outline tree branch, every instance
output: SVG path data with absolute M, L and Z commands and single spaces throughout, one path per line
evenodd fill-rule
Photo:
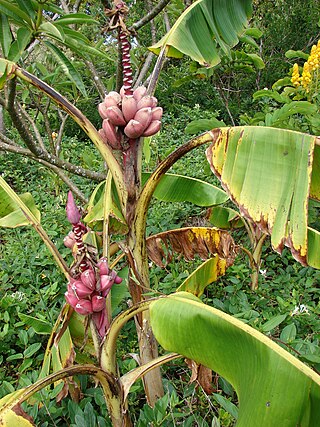
M 150 96 L 154 93 L 160 74 L 162 68 L 166 59 L 166 55 L 168 47 L 164 45 L 159 54 L 153 72 L 149 81 L 147 92 Z
M 77 13 L 79 11 L 80 5 L 82 0 L 76 0 L 74 5 L 73 8 L 73 13 Z
M 37 156 L 41 157 L 43 155 L 43 151 L 38 145 L 33 138 L 31 133 L 25 121 L 22 110 L 18 105 L 18 111 L 14 108 L 8 108 L 7 110 L 13 123 L 22 139 L 25 143 L 31 152 Z
M 164 21 L 167 33 L 168 32 L 169 32 L 171 28 L 170 22 L 169 19 L 168 15 L 165 11 L 164 16 Z
M 135 81 L 134 86 L 135 87 L 137 87 L 141 85 L 143 80 L 145 77 L 151 66 L 153 58 L 153 53 L 149 52 L 140 70 L 137 71 L 134 81 Z M 156 30 L 155 25 L 153 19 L 150 23 L 151 33 L 151 40 L 152 44 L 156 43 Z M 147 0 L 147 4 L 150 11 L 152 9 L 152 5 L 150 0 Z
M 46 151 L 46 148 L 44 144 L 43 140 L 35 122 L 34 121 L 25 109 L 18 103 L 18 108 L 21 113 L 22 116 L 29 122 L 32 127 L 35 137 L 38 142 L 38 143 L 41 148 L 41 150 Z
M 135 88 L 141 85 L 143 80 L 145 77 L 152 64 L 152 62 L 154 54 L 151 52 L 149 52 L 139 73 L 136 79 L 134 84 L 134 88 Z
M 107 95 L 107 90 L 100 77 L 97 70 L 93 64 L 93 63 L 89 61 L 85 61 L 85 63 L 87 66 L 93 77 L 93 82 L 99 94 L 101 99 L 104 100 L 106 93 Z
M 86 178 L 91 179 L 95 181 L 100 182 L 106 178 L 106 174 L 104 173 L 96 172 L 83 168 L 79 166 L 63 160 L 47 152 L 40 157 L 34 153 L 30 150 L 17 145 L 7 138 L 4 135 L 0 134 L 0 151 L 7 151 L 25 156 L 31 158 L 36 161 L 43 164 L 45 163 L 52 166 L 72 173 L 79 176 Z
M 81 191 L 73 182 L 70 178 L 65 175 L 63 171 L 59 168 L 46 161 L 36 157 L 27 149 L 16 145 L 13 141 L 6 137 L 2 134 L 0 134 L 0 151 L 9 152 L 27 157 L 36 162 L 41 164 L 50 169 L 58 175 L 66 184 L 72 191 L 82 202 L 87 203 L 88 201 L 84 194 Z
M 40 163 L 44 164 L 47 168 L 49 168 L 55 172 L 59 177 L 70 189 L 75 196 L 85 204 L 89 203 L 88 202 L 88 199 L 86 197 L 71 179 L 64 174 L 62 170 L 54 166 L 49 163 L 40 160 Z
M 171 0 L 160 0 L 156 6 L 146 15 L 141 19 L 132 25 L 129 29 L 131 31 L 136 31 L 141 28 L 145 25 L 161 12 L 170 1 Z
M 61 149 L 61 146 L 62 138 L 66 122 L 69 116 L 68 115 L 68 114 L 63 115 L 61 111 L 61 110 L 58 109 L 58 114 L 60 118 L 61 122 L 58 134 L 54 143 L 55 154 L 58 158 L 59 157 Z

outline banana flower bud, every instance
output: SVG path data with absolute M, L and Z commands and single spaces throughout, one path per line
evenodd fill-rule
M 66 209 L 67 218 L 70 223 L 74 225 L 75 224 L 79 223 L 81 216 L 81 214 L 78 208 L 75 203 L 72 192 L 70 190 L 68 193 Z

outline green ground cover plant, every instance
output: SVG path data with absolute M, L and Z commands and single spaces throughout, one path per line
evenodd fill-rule
M 117 0 L 107 12 L 110 30 L 118 29 L 122 72 L 114 89 L 108 93 L 98 108 L 104 124 L 99 132 L 83 113 L 46 83 L 16 63 L 15 40 L 8 36 L 2 40 L 1 81 L 4 92 L 4 106 L 30 153 L 23 153 L 52 170 L 30 170 L 23 160 L 14 164 L 14 174 L 9 171 L 10 157 L 0 159 L 7 167 L 1 179 L 1 222 L 13 230 L 1 232 L 3 297 L 1 303 L 3 357 L 0 421 L 3 425 L 32 425 L 31 416 L 38 425 L 180 425 L 271 426 L 280 419 L 284 426 L 317 426 L 320 382 L 318 271 L 319 232 L 309 225 L 317 225 L 317 205 L 313 205 L 313 221 L 308 216 L 308 197 L 319 200 L 318 159 L 319 139 L 312 135 L 264 126 L 242 127 L 218 127 L 216 115 L 208 115 L 215 128 L 186 142 L 179 126 L 173 126 L 170 113 L 162 119 L 169 124 L 158 136 L 162 114 L 153 95 L 164 56 L 187 54 L 201 65 L 217 66 L 220 60 L 239 40 L 251 11 L 251 2 L 233 1 L 230 16 L 223 5 L 210 0 L 195 1 L 180 17 L 167 34 L 150 48 L 159 56 L 148 86 L 133 87 L 128 26 L 124 25 L 129 8 Z M 98 150 L 103 161 L 91 154 L 88 141 L 74 165 L 60 151 L 61 136 L 52 131 L 48 142 L 39 135 L 33 115 L 21 112 L 18 96 L 21 82 L 32 91 L 38 90 L 79 125 Z M 47 23 L 41 5 L 30 2 L 22 12 L 4 0 L 0 5 L 4 13 L 3 22 L 20 26 L 26 40 L 43 32 L 74 50 L 80 50 L 63 34 L 76 36 L 70 25 L 94 23 L 85 13 L 68 14 L 52 5 L 50 12 L 61 14 L 57 23 Z M 69 78 L 82 95 L 87 94 L 81 76 L 58 47 L 46 42 L 68 71 Z M 66 200 L 60 180 L 51 178 L 53 171 L 86 205 L 85 211 L 77 206 L 70 191 Z M 41 178 L 41 189 L 33 199 L 25 179 L 29 175 Z M 183 109 L 184 114 L 203 119 L 197 106 Z M 71 180 L 56 169 L 62 168 L 86 178 Z M 62 141 L 74 149 L 79 141 L 73 137 Z M 213 17 L 231 25 L 217 30 Z M 215 205 L 219 206 L 221 229 L 212 226 L 217 220 Z M 208 51 L 202 41 L 210 39 L 213 33 L 215 42 Z M 163 381 L 158 367 L 168 362 Z M 204 144 L 214 177 L 204 160 Z M 23 262 L 17 255 L 22 246 L 26 254 Z M 93 376 L 102 388 L 95 388 L 88 375 Z M 1 139 L 4 144 L 14 147 L 13 140 Z M 153 333 L 161 346 L 159 357 Z M 86 200 L 89 179 L 92 195 Z M 38 205 L 45 206 L 41 221 Z M 185 176 L 185 170 L 191 170 L 194 178 Z M 47 132 L 52 130 L 49 122 L 43 125 Z M 32 225 L 34 230 L 15 227 Z M 64 293 L 67 303 L 60 308 Z M 168 135 L 174 142 L 168 149 Z M 220 181 L 225 192 L 216 186 Z M 211 369 L 217 373 L 213 381 Z

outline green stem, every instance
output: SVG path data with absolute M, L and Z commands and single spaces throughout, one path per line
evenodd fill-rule
M 38 4 L 37 19 L 36 18 L 35 30 L 37 31 L 39 28 L 41 24 L 42 20 L 42 10 L 43 10 L 40 4 Z
M 149 178 L 142 190 L 137 202 L 133 226 L 135 230 L 136 242 L 136 247 L 141 249 L 144 245 L 145 237 L 146 221 L 148 209 L 152 196 L 163 175 L 171 168 L 174 163 L 187 153 L 195 148 L 210 142 L 214 139 L 214 130 L 203 134 L 189 141 L 174 151 L 163 161 L 159 165 Z
M 136 315 L 141 312 L 147 310 L 152 300 L 147 300 L 149 301 L 144 301 L 130 308 L 116 317 L 112 322 L 101 349 L 101 365 L 102 369 L 109 372 L 116 377 L 118 374 L 117 370 L 116 355 L 116 345 L 117 339 L 122 328 L 127 322 L 129 320 Z
M 104 205 L 103 220 L 103 257 L 107 258 L 109 265 L 110 261 L 110 256 L 109 249 L 110 245 L 109 228 L 109 224 L 110 216 L 112 209 L 112 192 L 111 188 L 112 180 L 112 176 L 109 171 L 105 184 L 104 195 L 104 202 L 103 207 Z M 109 293 L 106 299 L 106 314 L 108 317 L 108 325 L 110 325 L 112 319 L 111 314 L 112 314 L 111 301 L 111 293 Z
M 120 380 L 121 382 L 124 394 L 124 400 L 126 400 L 131 387 L 135 381 L 136 381 L 152 370 L 159 367 L 164 364 L 168 362 L 181 357 L 181 355 L 174 353 L 170 353 L 159 357 L 149 362 L 130 371 L 122 376 Z
M 256 244 L 256 245 L 253 252 L 253 258 L 255 266 L 255 268 L 251 276 L 251 289 L 255 291 L 258 287 L 258 280 L 260 267 L 261 259 L 263 244 L 265 240 L 268 235 L 266 234 L 262 234 L 262 235 Z
M 71 367 L 65 368 L 50 375 L 23 389 L 19 390 L 12 395 L 1 407 L 0 411 L 0 415 L 7 411 L 11 410 L 15 405 L 20 404 L 28 399 L 35 393 L 53 383 L 57 381 L 71 376 L 78 375 L 86 375 L 86 374 L 95 376 L 101 383 L 101 381 L 105 384 L 112 384 L 116 381 L 109 373 L 105 372 L 100 368 L 93 365 L 77 365 Z

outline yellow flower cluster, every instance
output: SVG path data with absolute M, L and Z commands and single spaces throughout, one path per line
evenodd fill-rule
M 308 92 L 308 87 L 311 82 L 312 77 L 310 71 L 310 67 L 308 62 L 305 62 L 303 68 L 303 70 L 301 79 L 301 83 L 304 89 L 306 89 Z
M 293 67 L 292 77 L 291 80 L 292 84 L 296 87 L 300 86 L 300 80 L 299 67 L 297 63 L 295 63 Z
M 313 45 L 309 56 L 306 62 L 304 63 L 301 77 L 299 73 L 299 68 L 298 64 L 294 64 L 292 74 L 291 83 L 296 87 L 302 86 L 307 92 L 309 92 L 309 88 L 312 81 L 315 77 L 315 73 L 317 76 L 320 64 L 320 39 L 317 44 L 318 45 Z

